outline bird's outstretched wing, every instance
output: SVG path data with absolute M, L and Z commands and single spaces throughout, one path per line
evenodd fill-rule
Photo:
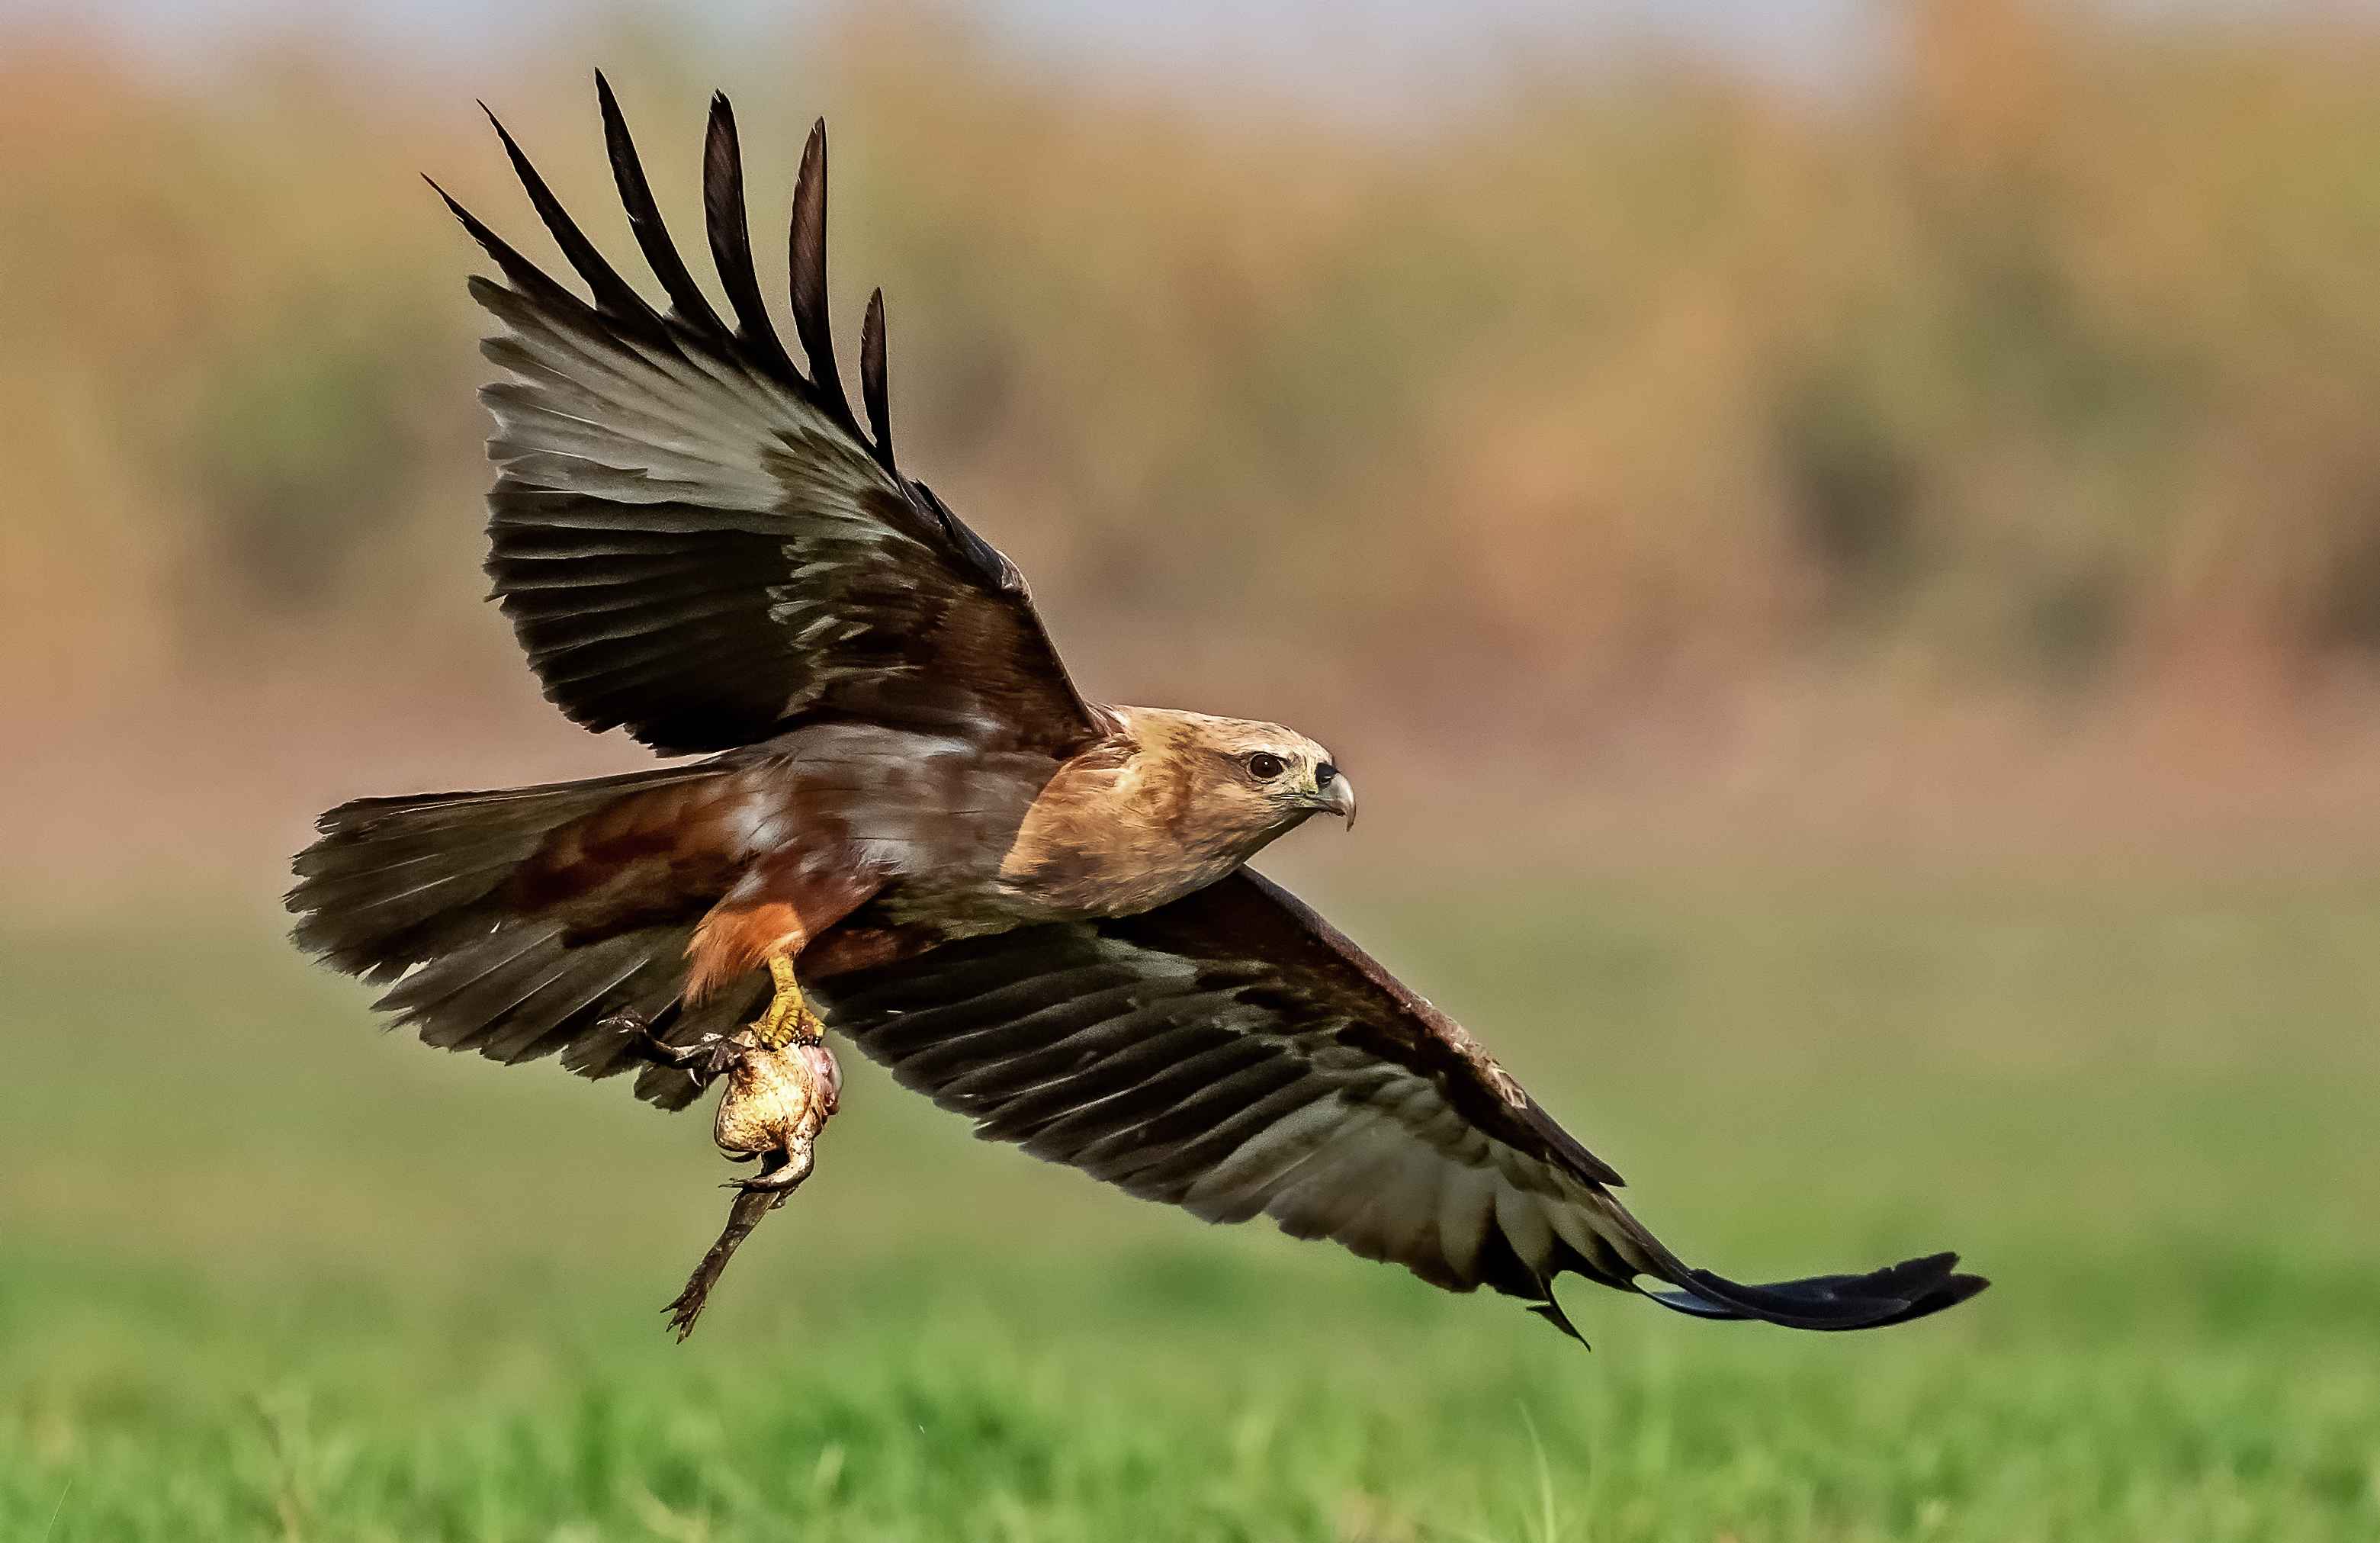
M 1069 753 L 1112 727 L 1075 689 L 1014 566 L 920 484 L 896 470 L 890 431 L 881 292 L 870 300 L 861 335 L 862 429 L 843 389 L 828 323 L 825 271 L 826 163 L 823 122 L 809 138 L 795 188 L 789 241 L 791 309 L 809 371 L 797 369 L 773 330 L 753 263 L 735 119 L 723 95 L 712 101 L 703 169 L 708 240 L 732 320 L 714 310 L 667 234 L 614 96 L 597 78 L 612 169 L 636 239 L 670 303 L 659 311 L 607 262 L 499 124 L 496 129 L 530 200 L 592 302 L 548 276 L 450 198 L 445 201 L 502 272 L 504 283 L 475 277 L 472 295 L 504 324 L 483 351 L 513 378 L 481 394 L 495 420 L 488 574 L 549 699 L 576 722 L 598 731 L 618 725 L 664 753 L 710 751 L 760 740 L 806 717 L 826 714 L 900 723 L 991 744 Z
M 1828 1330 L 1868 1328 L 1920 1318 L 1964 1300 L 1985 1286 L 1945 1253 L 1864 1273 L 1748 1286 L 1684 1265 L 1611 1196 L 1619 1176 L 1563 1130 L 1463 1031 L 1283 890 L 1249 872 L 1135 918 L 1047 926 L 943 945 L 906 961 L 856 970 L 820 982 L 833 1025 L 903 1082 L 977 1122 L 977 1132 L 1218 1222 L 1269 1216 L 1297 1237 L 1328 1237 L 1366 1257 L 1392 1261 L 1451 1291 L 1492 1286 L 1572 1332 L 1552 1295 L 1554 1279 L 1571 1271 L 1694 1315 Z

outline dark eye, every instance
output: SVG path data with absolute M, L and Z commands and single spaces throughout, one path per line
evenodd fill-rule
M 1316 784 L 1318 789 L 1327 789 L 1340 773 L 1334 764 L 1325 761 L 1317 766 L 1316 772 Z
M 1267 752 L 1257 752 L 1248 758 L 1247 766 L 1251 775 L 1260 781 L 1269 781 L 1281 775 L 1286 768 L 1281 757 Z

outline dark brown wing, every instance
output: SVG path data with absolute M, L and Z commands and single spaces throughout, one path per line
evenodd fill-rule
M 613 173 L 637 240 L 671 303 L 659 312 L 589 243 L 501 126 L 497 129 L 535 208 L 592 297 L 591 305 L 545 274 L 450 199 L 446 201 L 505 277 L 472 280 L 472 295 L 504 325 L 483 350 L 514 378 L 481 394 L 496 420 L 488 573 L 550 700 L 590 730 L 621 726 L 662 752 L 710 751 L 755 742 L 814 714 L 854 717 L 1064 755 L 1111 726 L 1075 692 L 1013 565 L 892 461 L 880 296 L 870 304 L 861 365 L 873 437 L 856 422 L 835 367 L 825 304 L 825 132 L 813 130 L 797 183 L 790 237 L 792 310 L 810 372 L 797 370 L 773 331 L 752 261 L 735 120 L 723 96 L 713 100 L 704 166 L 708 237 L 734 324 L 715 312 L 669 239 L 610 88 L 598 79 Z
M 1668 1287 L 1645 1293 L 1681 1312 L 1815 1329 L 1854 1329 L 1904 1321 L 1949 1306 L 1984 1288 L 1946 1253 L 1865 1274 L 1746 1286 L 1684 1266 L 1612 1197 L 1618 1176 L 1560 1127 L 1459 1026 L 1405 988 L 1292 895 L 1248 872 L 1136 918 L 1034 929 L 945 945 L 916 958 L 826 980 L 830 1022 L 907 1085 L 977 1122 L 977 1132 L 1218 1222 L 1268 1215 L 1294 1236 L 1331 1238 L 1363 1257 L 1397 1262 L 1435 1284 L 1461 1292 L 1486 1285 L 1522 1300 L 1568 1331 L 1551 1284 L 1565 1270 L 1630 1291 L 1645 1276 Z

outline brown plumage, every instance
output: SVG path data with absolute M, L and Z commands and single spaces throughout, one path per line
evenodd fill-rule
M 1217 1221 L 1267 1216 L 1458 1291 L 1490 1285 L 1564 1326 L 1551 1286 L 1567 1270 L 1701 1316 L 1846 1330 L 1922 1318 L 1983 1288 L 1944 1254 L 1864 1274 L 1746 1287 L 1685 1266 L 1616 1201 L 1617 1174 L 1566 1133 L 1461 1028 L 1245 863 L 1316 812 L 1354 818 L 1354 790 L 1319 744 L 1280 724 L 1090 702 L 1073 685 L 1014 567 L 893 459 L 880 292 L 870 299 L 860 345 L 862 427 L 837 375 L 826 309 L 824 126 L 811 135 L 793 201 L 790 297 L 805 371 L 773 333 L 753 259 L 733 114 L 715 98 L 703 162 L 707 237 L 729 311 L 713 310 L 666 233 L 615 100 L 598 80 L 617 192 L 669 308 L 656 310 L 583 235 L 507 134 L 503 146 L 588 298 L 551 278 L 449 199 L 504 277 L 470 285 L 500 326 L 484 351 L 509 377 L 482 393 L 496 422 L 487 572 L 549 699 L 577 723 L 707 759 L 623 777 L 506 791 L 359 800 L 331 810 L 297 866 L 298 942 L 340 968 L 390 987 L 380 1004 L 432 1043 L 511 1062 L 552 1055 L 589 1077 L 637 1069 L 639 1097 L 675 1109 L 722 1071 L 722 1145 L 764 1163 L 673 1316 L 684 1330 L 740 1239 L 808 1172 L 810 1144 L 835 1100 L 819 1019 L 980 1131 Z

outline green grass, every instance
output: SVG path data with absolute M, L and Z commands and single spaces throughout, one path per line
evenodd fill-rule
M 1360 935 L 1475 1027 L 1595 1148 L 1632 1176 L 1633 1203 L 1691 1259 L 1747 1276 L 1859 1266 L 1950 1244 L 1998 1282 L 1977 1304 L 1920 1327 L 1846 1337 L 1696 1324 L 1574 1282 L 1564 1295 L 1596 1349 L 1584 1354 L 1503 1301 L 1447 1297 L 1381 1268 L 1256 1229 L 1212 1230 L 967 1137 L 960 1124 L 858 1067 L 816 1179 L 746 1250 L 692 1343 L 669 1343 L 658 1311 L 715 1229 L 723 1203 L 703 1128 L 541 1067 L 506 1071 L 369 1031 L 358 991 L 290 959 L 264 922 L 193 920 L 139 963 L 88 931 L 18 928 L 0 943 L 11 1028 L 0 1101 L 0 1539 L 1573 1539 L 2362 1540 L 2380 1535 L 2380 890 L 2241 885 L 2031 894 L 1968 884 L 1947 895 L 1840 881 L 1544 894 L 1525 922 L 1444 932 L 1443 912 L 1342 906 Z

